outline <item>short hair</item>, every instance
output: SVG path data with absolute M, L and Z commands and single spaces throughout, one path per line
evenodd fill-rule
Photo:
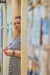
M 15 19 L 21 19 L 21 16 L 16 16 Z

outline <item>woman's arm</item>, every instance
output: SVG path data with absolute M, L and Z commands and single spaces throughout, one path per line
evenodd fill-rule
M 13 55 L 13 51 L 12 50 L 8 50 L 8 48 L 4 49 L 4 51 L 5 55 L 10 56 L 12 56 Z M 21 57 L 21 51 L 17 50 L 15 51 L 14 52 L 15 52 L 14 55 L 15 57 Z
M 12 52 L 14 52 L 12 50 L 8 50 L 8 48 L 5 48 L 4 51 L 5 55 L 8 56 L 12 56 Z
M 21 51 L 17 50 L 15 52 L 15 56 L 17 57 L 21 57 Z

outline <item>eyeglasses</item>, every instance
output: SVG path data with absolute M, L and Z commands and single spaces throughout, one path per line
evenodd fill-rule
M 19 22 L 14 22 L 14 25 L 18 24 L 22 24 Z

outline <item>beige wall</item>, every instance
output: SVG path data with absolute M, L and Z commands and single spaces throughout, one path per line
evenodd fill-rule
M 18 9 L 19 12 L 20 17 L 21 15 L 21 0 L 18 0 L 19 7 L 19 11 Z

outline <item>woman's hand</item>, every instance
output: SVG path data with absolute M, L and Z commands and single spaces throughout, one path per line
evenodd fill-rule
M 17 57 L 21 57 L 21 51 L 17 50 L 15 52 L 15 56 Z
M 12 56 L 13 52 L 12 50 L 8 50 L 8 48 L 7 46 L 4 50 L 5 55 L 8 56 Z M 15 51 L 15 55 L 13 56 L 17 57 L 21 57 L 21 51 L 17 50 Z
M 8 50 L 8 48 L 7 46 L 4 50 L 5 55 L 7 56 L 11 56 L 12 54 L 12 50 Z
M 12 56 L 13 52 L 12 50 L 8 50 L 7 46 L 4 50 L 5 55 L 8 56 Z M 15 55 L 13 56 L 17 57 L 21 57 L 21 51 L 17 50 L 15 51 Z
M 5 53 L 7 56 L 12 56 L 12 50 L 6 50 Z

